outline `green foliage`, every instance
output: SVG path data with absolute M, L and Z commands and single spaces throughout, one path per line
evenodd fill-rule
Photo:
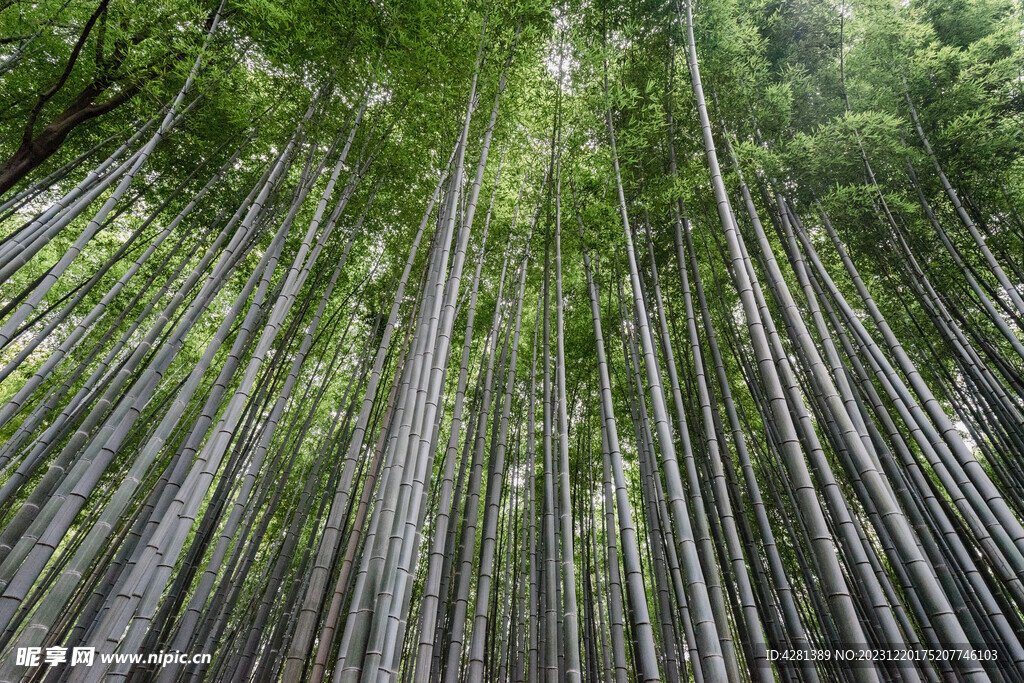
M 325 387 L 322 402 L 289 401 L 284 417 L 295 429 L 275 432 L 273 451 L 295 457 L 291 466 L 276 465 L 283 505 L 268 508 L 267 539 L 281 536 L 321 452 L 327 453 L 309 509 L 328 505 L 343 449 L 327 439 L 332 423 L 353 399 L 346 387 L 376 348 L 417 228 L 462 131 L 472 84 L 478 85 L 466 155 L 466 184 L 471 183 L 500 80 L 505 81 L 466 262 L 474 264 L 485 219 L 489 228 L 470 358 L 472 383 L 483 356 L 505 256 L 507 300 L 522 254 L 530 255 L 515 401 L 525 405 L 533 321 L 542 303 L 543 264 L 557 223 L 561 228 L 566 317 L 564 335 L 575 476 L 600 479 L 596 360 L 582 250 L 593 259 L 620 430 L 628 432 L 634 376 L 623 351 L 635 329 L 625 244 L 632 239 L 644 283 L 652 283 L 656 265 L 690 424 L 698 424 L 693 360 L 683 311 L 684 289 L 675 247 L 676 211 L 689 221 L 712 324 L 761 478 L 779 479 L 752 360 L 699 124 L 676 3 L 630 0 L 621 3 L 407 0 L 227 0 L 186 105 L 201 99 L 159 145 L 114 214 L 48 294 L 26 334 L 0 352 L 0 366 L 10 362 L 148 218 L 135 243 L 84 295 L 74 311 L 0 386 L 0 405 L 26 383 L 139 254 L 237 150 L 238 159 L 111 304 L 59 372 L 45 378 L 34 401 L 69 384 L 69 396 L 85 385 L 88 374 L 72 377 L 68 367 L 92 367 L 125 336 L 125 348 L 134 349 L 157 316 L 144 308 L 164 286 L 163 304 L 196 266 L 226 220 L 294 135 L 295 159 L 268 198 L 252 247 L 193 328 L 144 410 L 142 424 L 101 480 L 99 498 L 106 499 L 204 351 L 267 249 L 293 198 L 307 190 L 270 281 L 271 297 L 300 249 L 328 173 L 302 188 L 303 166 L 331 168 L 361 103 L 368 104 L 333 198 L 360 164 L 372 160 L 282 329 L 302 329 L 364 212 L 319 334 L 299 375 L 303 391 Z M 904 240 L 943 296 L 964 291 L 963 274 L 939 242 L 906 172 L 909 160 L 923 177 L 921 190 L 959 247 L 970 245 L 910 116 L 912 102 L 935 157 L 965 198 L 999 256 L 1018 254 L 1024 198 L 1024 59 L 1019 11 L 1004 0 L 864 0 L 839 4 L 815 0 L 696 3 L 696 41 L 721 169 L 757 274 L 764 279 L 765 264 L 738 196 L 745 182 L 790 289 L 802 294 L 783 239 L 774 195 L 783 194 L 800 215 L 841 291 L 854 303 L 859 296 L 821 224 L 827 214 L 881 309 L 920 366 L 937 371 L 925 380 L 941 390 L 940 372 L 957 373 L 954 355 L 916 294 L 897 238 Z M 199 52 L 217 6 L 212 0 L 74 2 L 4 3 L 0 16 L 0 92 L 0 160 L 17 154 L 40 96 L 59 85 L 42 103 L 29 138 L 74 106 L 78 95 L 102 80 L 98 102 L 132 90 L 123 104 L 72 129 L 55 153 L 13 188 L 21 191 L 105 139 L 106 144 L 0 223 L 0 239 L 16 235 L 23 223 L 61 196 L 179 92 Z M 108 191 L 0 287 L 2 306 L 47 272 L 85 228 Z M 398 356 L 422 298 L 416 281 L 426 269 L 439 211 L 435 205 L 415 262 L 384 373 L 383 396 L 397 379 Z M 196 414 L 239 332 L 234 325 L 187 409 Z M 163 448 L 140 490 L 155 481 L 186 437 L 187 424 Z M 622 448 L 631 488 L 640 490 L 637 439 L 625 437 Z M 321 520 L 301 519 L 301 546 L 316 546 Z M 773 527 L 783 529 L 793 511 L 786 500 L 769 511 Z M 297 347 L 275 340 L 270 356 L 290 358 Z M 73 65 L 74 45 L 94 14 L 95 20 Z M 2 428 L 0 443 L 17 432 L 23 413 Z M 969 310 L 976 328 L 995 338 L 989 322 Z M 800 544 L 782 549 L 787 563 L 797 565 Z M 270 566 L 276 557 L 268 541 L 257 560 Z M 612 162 L 620 163 L 624 200 L 620 203 Z M 976 250 L 965 249 L 969 266 L 985 267 Z M 256 572 L 242 593 L 259 598 Z M 449 416 L 438 424 L 439 443 L 447 442 Z M 468 318 L 461 298 L 455 339 Z M 815 586 L 799 582 L 794 589 L 805 597 Z M 192 304 L 196 288 L 183 293 L 183 309 Z M 219 471 L 213 486 L 232 483 Z M 548 171 L 557 158 L 558 186 Z M 447 396 L 458 381 L 449 370 Z M 324 364 L 337 353 L 332 376 Z

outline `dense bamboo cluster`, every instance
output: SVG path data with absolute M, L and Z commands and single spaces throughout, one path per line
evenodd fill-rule
M 859 225 L 836 213 L 838 178 L 818 182 L 778 158 L 791 142 L 757 121 L 766 110 L 727 98 L 736 81 L 705 77 L 700 5 L 531 8 L 515 3 L 466 10 L 451 48 L 453 81 L 431 94 L 430 71 L 398 68 L 395 46 L 351 33 L 341 63 L 299 92 L 300 105 L 270 101 L 195 162 L 169 163 L 163 151 L 192 128 L 224 75 L 208 76 L 222 33 L 239 31 L 231 1 L 224 0 L 203 27 L 189 72 L 171 96 L 125 130 L 0 187 L 0 446 L 0 680 L 451 681 L 1024 681 L 1024 225 L 1014 203 L 1022 187 L 959 186 L 963 171 L 949 171 L 905 74 L 896 77 L 902 146 L 879 160 L 874 122 L 857 116 L 840 42 L 837 74 Z M 16 652 L 95 647 L 94 666 L 28 666 Z M 208 661 L 166 665 L 100 661 L 101 654 L 174 652 L 211 655 Z M 658 74 L 629 62 L 639 44 L 660 46 Z M 103 0 L 73 48 L 74 59 L 108 15 Z M 885 652 L 894 659 L 844 663 L 837 652 Z M 15 74 L 32 35 L 0 65 Z M 624 11 L 660 28 L 632 35 Z M 643 97 L 631 92 L 636 72 L 649 83 Z M 875 253 L 856 240 L 870 226 Z

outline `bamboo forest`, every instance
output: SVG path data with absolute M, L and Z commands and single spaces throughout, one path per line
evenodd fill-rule
M 0 681 L 188 681 L 394 683 L 1024 682 L 1024 10 L 1015 0 L 0 0 Z

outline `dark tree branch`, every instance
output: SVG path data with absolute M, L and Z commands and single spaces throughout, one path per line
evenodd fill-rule
M 100 4 L 90 17 L 83 28 L 82 32 L 69 57 L 64 71 L 58 81 L 48 90 L 40 95 L 35 106 L 29 115 L 23 134 L 23 144 L 31 141 L 34 135 L 35 124 L 38 117 L 46 103 L 64 87 L 71 73 L 89 35 L 98 18 L 104 13 L 110 0 L 101 0 Z

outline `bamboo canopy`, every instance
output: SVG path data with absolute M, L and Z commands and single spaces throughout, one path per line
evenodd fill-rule
M 804 1 L 479 0 L 408 3 L 227 0 L 92 1 L 0 2 L 0 477 L 0 681 L 285 681 L 494 683 L 1024 681 L 1024 26 L 1019 5 L 1006 0 Z

